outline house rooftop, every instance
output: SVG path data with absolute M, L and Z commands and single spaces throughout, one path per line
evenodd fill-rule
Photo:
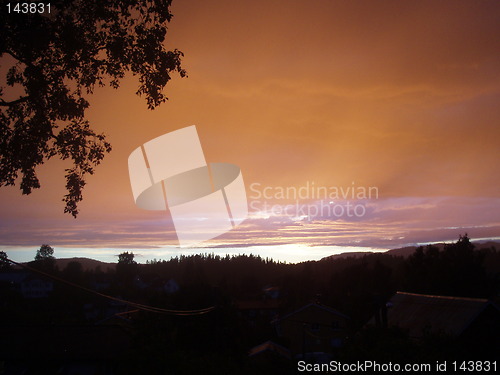
M 289 359 L 291 358 L 291 354 L 290 350 L 281 345 L 278 344 L 272 341 L 268 341 L 264 343 L 254 347 L 250 350 L 248 355 L 251 357 L 267 352 L 271 352 L 276 353 L 281 356 L 286 358 Z
M 498 310 L 498 308 L 489 301 L 485 299 L 429 295 L 418 294 L 401 292 L 397 292 L 390 300 L 387 305 L 387 318 L 389 326 L 397 326 L 402 329 L 408 331 L 409 336 L 415 338 L 422 337 L 425 331 L 448 334 L 456 337 L 461 335 L 472 323 L 489 305 Z M 368 323 L 374 326 L 374 318 Z

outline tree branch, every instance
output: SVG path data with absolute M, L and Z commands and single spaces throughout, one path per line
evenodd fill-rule
M 30 99 L 30 96 L 25 96 L 20 98 L 9 102 L 5 101 L 2 99 L 0 99 L 0 107 L 9 107 L 15 105 L 19 103 L 25 102 Z
M 9 49 L 4 49 L 3 53 L 4 52 L 10 54 L 13 58 L 22 63 L 26 65 L 33 65 L 29 63 L 21 58 L 15 53 Z

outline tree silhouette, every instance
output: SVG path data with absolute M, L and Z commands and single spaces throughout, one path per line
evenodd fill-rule
M 124 252 L 118 255 L 118 264 L 125 265 L 133 265 L 137 264 L 135 260 L 134 259 L 135 256 L 133 252 Z
M 475 297 L 487 297 L 494 292 L 494 286 L 490 281 L 484 267 L 485 252 L 474 250 L 474 247 L 466 233 L 464 236 L 460 236 L 457 242 L 445 245 L 441 251 L 435 245 L 428 245 L 424 248 L 420 247 L 409 257 L 406 263 L 406 289 L 411 292 L 454 296 Z
M 35 261 L 50 259 L 54 259 L 53 253 L 54 255 L 54 249 L 50 246 L 46 244 L 43 244 L 37 252 L 35 256 Z
M 145 96 L 148 108 L 153 109 L 167 99 L 162 92 L 174 71 L 183 77 L 187 74 L 181 67 L 182 52 L 176 49 L 169 51 L 164 46 L 168 23 L 172 16 L 169 10 L 171 0 L 56 0 L 51 2 L 51 12 L 28 14 L 10 14 L 3 9 L 0 13 L 0 63 L 7 68 L 6 79 L 7 87 L 0 87 L 0 186 L 19 184 L 23 194 L 29 194 L 40 185 L 35 168 L 54 156 L 72 161 L 72 167 L 66 170 L 65 212 L 77 217 L 86 175 L 94 173 L 94 169 L 111 149 L 104 135 L 95 133 L 85 118 L 85 110 L 90 106 L 85 96 L 92 94 L 96 86 L 108 85 L 117 89 L 121 80 L 128 71 L 139 77 L 139 87 L 136 94 Z
M 11 269 L 11 265 L 8 259 L 8 258 L 7 254 L 3 251 L 0 251 L 0 271 L 5 270 L 9 270 Z
M 118 255 L 118 261 L 116 269 L 118 279 L 122 282 L 128 284 L 132 282 L 132 279 L 136 272 L 138 267 L 137 263 L 134 259 L 135 256 L 133 252 L 124 252 Z
M 41 270 L 46 272 L 50 272 L 54 271 L 56 264 L 55 258 L 53 255 L 55 250 L 50 246 L 44 243 L 37 251 L 35 256 L 34 267 Z

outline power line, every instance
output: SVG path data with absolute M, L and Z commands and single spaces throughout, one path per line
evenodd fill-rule
M 141 304 L 134 302 L 107 295 L 94 290 L 61 278 L 36 269 L 21 263 L 16 262 L 8 258 L 5 259 L 12 263 L 32 272 L 37 273 L 51 279 L 85 291 L 92 294 L 117 302 L 132 306 L 140 310 L 156 313 L 181 316 L 191 316 L 202 315 L 214 310 L 216 306 L 213 306 L 201 309 L 187 310 L 177 310 L 160 308 L 148 305 Z

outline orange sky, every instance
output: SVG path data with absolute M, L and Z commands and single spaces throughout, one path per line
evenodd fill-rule
M 163 215 L 140 210 L 134 204 L 128 179 L 127 158 L 131 151 L 151 138 L 196 123 L 208 162 L 228 162 L 240 165 L 247 188 L 256 181 L 263 186 L 303 186 L 308 180 L 323 186 L 377 186 L 380 196 L 376 202 L 367 202 L 374 212 L 355 224 L 347 220 L 310 223 L 327 229 L 326 239 L 307 230 L 301 238 L 283 239 L 282 243 L 351 244 L 389 248 L 408 243 L 452 239 L 476 226 L 476 237 L 500 237 L 499 145 L 500 127 L 500 3 L 496 1 L 268 1 L 174 0 L 167 47 L 182 49 L 189 78 L 176 78 L 165 89 L 170 100 L 155 111 L 148 111 L 144 100 L 135 96 L 136 78 L 127 76 L 119 90 L 99 89 L 92 98 L 88 117 L 95 129 L 106 133 L 114 148 L 88 182 L 78 220 L 63 214 L 64 163 L 53 160 L 40 169 L 42 188 L 26 198 L 15 187 L 0 190 L 0 245 L 38 246 L 44 241 L 61 246 L 95 247 L 140 246 L 148 238 L 161 243 L 162 233 L 172 230 L 161 226 Z M 250 222 L 226 238 L 240 237 L 239 243 L 270 243 L 277 230 L 290 232 L 287 222 L 279 226 Z M 341 236 L 339 226 L 351 229 Z M 135 238 L 121 234 L 138 232 Z M 393 238 L 381 243 L 380 237 Z

